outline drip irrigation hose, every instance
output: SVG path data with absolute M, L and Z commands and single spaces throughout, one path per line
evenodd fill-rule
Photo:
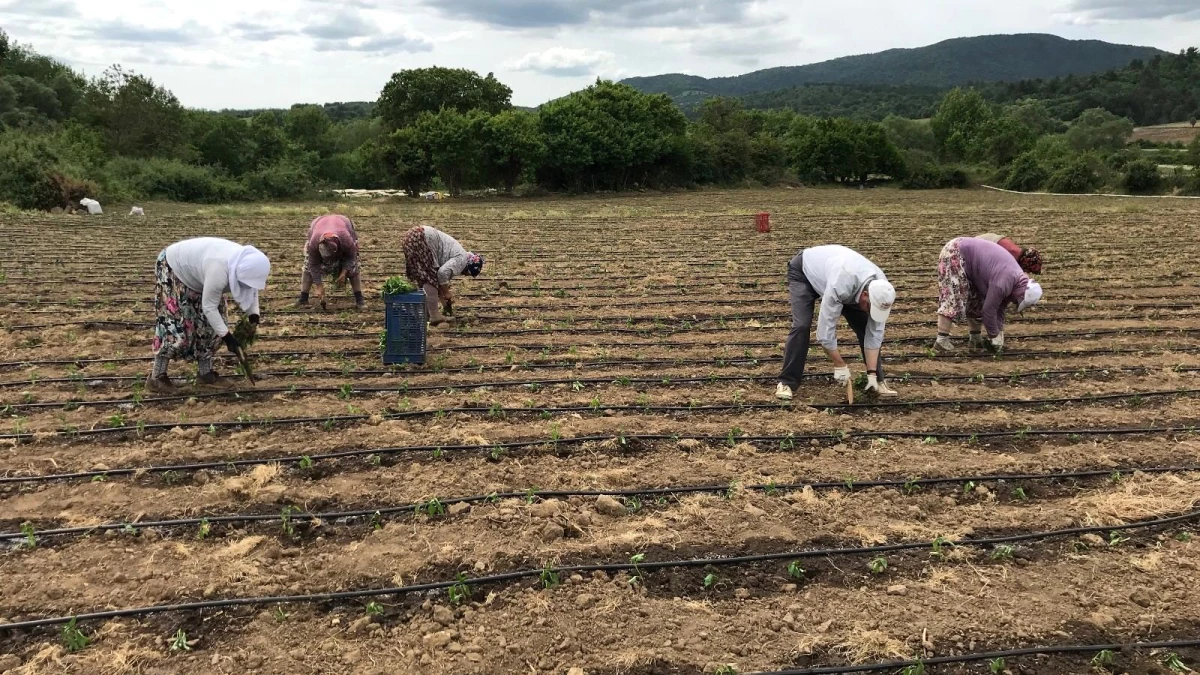
M 688 405 L 610 405 L 555 407 L 462 407 L 409 411 L 394 411 L 379 415 L 380 419 L 389 421 L 455 414 L 498 416 L 549 415 L 619 412 L 703 414 L 808 408 L 820 410 L 858 411 L 872 409 L 912 409 L 938 407 L 1060 405 L 1140 398 L 1157 398 L 1200 394 L 1200 388 L 1162 391 L 1125 392 L 1084 396 L 1035 399 L 998 399 L 930 400 L 895 402 L 796 404 L 785 402 L 770 404 L 754 404 L 746 403 L 696 406 Z M 26 440 L 36 438 L 39 433 L 50 433 L 74 437 L 94 436 L 135 432 L 139 434 L 176 428 L 222 428 L 275 427 L 320 423 L 335 424 L 358 422 L 370 419 L 371 415 L 331 416 L 325 417 L 288 418 L 276 420 L 220 421 L 181 423 L 155 423 L 84 430 L 74 429 L 56 429 L 51 432 L 31 432 L 0 434 L 0 440 Z M 60 408 L 70 404 L 54 403 L 50 404 L 24 404 L 30 406 L 47 405 Z
M 0 633 L 78 622 L 156 614 L 170 612 L 290 603 L 312 603 L 394 595 L 402 595 L 446 589 L 459 585 L 492 585 L 522 579 L 539 577 L 548 569 L 559 574 L 581 574 L 602 571 L 608 573 L 635 571 L 639 573 L 647 571 L 715 566 L 723 567 L 765 562 L 834 556 L 874 555 L 931 548 L 935 542 L 913 542 L 867 547 L 850 547 L 823 549 L 810 549 L 732 557 L 615 563 L 584 564 L 549 568 L 527 569 L 463 580 L 435 582 L 405 586 L 283 596 L 244 597 L 94 612 L 0 624 Z M 943 546 L 963 546 L 984 547 L 1103 532 L 1124 531 L 1162 527 L 1200 518 L 1200 511 L 1192 511 L 1180 515 L 1141 521 L 1115 526 L 1088 526 L 976 539 L 964 539 L 939 542 Z
M 955 656 L 933 657 L 927 659 L 838 666 L 826 666 L 755 672 L 751 675 L 830 675 L 848 673 L 862 673 L 889 670 L 898 670 L 910 667 L 968 663 L 1026 656 L 1058 654 L 1087 654 L 1105 651 L 1118 652 L 1138 650 L 1168 649 L 1173 650 L 1200 647 L 1200 639 L 1112 644 L 1043 646 L 964 654 Z
M 306 461 L 340 460 L 374 455 L 385 456 L 423 452 L 475 452 L 519 450 L 540 447 L 556 447 L 611 442 L 627 447 L 631 442 L 650 442 L 692 440 L 705 443 L 727 443 L 729 436 L 716 436 L 669 434 L 626 434 L 618 436 L 602 435 L 580 436 L 570 438 L 499 442 L 490 444 L 405 446 L 351 450 L 320 454 L 225 460 L 173 465 L 162 465 L 27 476 L 0 476 L 0 485 L 15 484 L 29 484 L 157 473 L 243 468 L 271 464 L 297 464 Z M 840 442 L 871 438 L 974 440 L 1009 438 L 1082 436 L 1127 436 L 1157 434 L 1195 433 L 1198 425 L 1191 423 L 1183 426 L 1043 429 L 1037 430 L 1031 428 L 965 432 L 925 431 L 862 431 L 826 434 L 742 436 L 736 437 L 737 442 L 777 444 L 780 449 L 790 449 L 800 442 Z
M 1163 370 L 1159 367 L 1133 367 L 1085 368 L 1062 370 L 1020 371 L 1007 374 L 1002 373 L 963 375 L 936 375 L 905 372 L 898 375 L 892 380 L 945 382 L 962 380 L 976 382 L 1071 376 L 1077 378 L 1093 375 L 1124 374 L 1142 375 Z M 482 382 L 429 385 L 404 385 L 393 387 L 354 389 L 351 393 L 374 393 L 394 391 L 402 387 L 404 392 L 435 391 L 451 391 L 524 386 L 546 387 L 579 383 L 586 385 L 618 384 L 617 380 L 611 377 L 597 378 L 573 378 L 538 380 L 501 380 Z M 62 378 L 42 378 L 34 380 L 17 380 L 0 382 L 0 388 L 28 387 L 43 384 L 55 384 L 90 385 L 97 382 L 114 384 L 145 381 L 143 376 L 79 376 Z M 391 370 L 356 370 L 349 373 L 339 370 L 305 370 L 301 372 L 291 371 L 263 371 L 255 373 L 256 378 L 323 377 L 340 378 L 346 381 L 399 374 Z M 644 385 L 662 384 L 664 380 L 670 380 L 667 384 L 710 382 L 773 381 L 778 378 L 773 375 L 748 375 L 688 377 L 684 378 L 665 375 L 628 378 L 629 385 Z M 293 389 L 289 387 L 221 392 L 193 393 L 189 398 L 206 399 L 230 396 L 293 392 L 298 393 L 316 393 L 326 390 L 318 387 Z M 1177 366 L 1169 369 L 1177 373 L 1200 372 L 1200 367 Z M 831 374 L 806 374 L 806 379 L 832 380 Z M 341 388 L 330 390 L 341 393 Z M 135 402 L 131 399 L 123 402 Z
M 748 364 L 753 365 L 782 361 L 779 356 L 747 358 L 743 356 L 717 359 L 669 359 L 598 361 L 569 361 L 482 365 L 422 370 L 402 367 L 390 372 L 397 374 L 459 373 L 510 372 L 515 368 L 530 369 L 580 369 L 584 368 L 710 365 L 722 367 Z M 1165 349 L 1147 349 L 1143 348 L 1042 351 L 1011 350 L 1006 348 L 1002 353 L 996 354 L 962 352 L 948 355 L 941 354 L 933 356 L 916 352 L 885 355 L 885 363 L 935 360 L 954 361 L 961 359 L 1017 360 L 1031 358 L 1073 358 L 1097 356 L 1135 354 L 1149 356 L 1159 356 L 1169 353 L 1200 353 L 1200 347 L 1170 347 Z M 114 363 L 148 363 L 151 359 L 143 357 L 119 357 L 106 359 L 62 359 L 0 363 L 0 368 L 26 368 L 38 366 L 75 366 Z M 354 356 L 379 356 L 377 350 L 347 350 L 327 352 L 285 351 L 252 354 L 257 360 L 266 357 L 275 358 L 317 357 L 342 358 Z M 845 353 L 843 359 L 858 362 L 862 357 L 856 353 Z M 234 358 L 222 352 L 221 357 L 230 361 Z
M 1034 474 L 994 474 L 959 477 L 884 479 L 847 482 L 807 481 L 794 483 L 738 485 L 740 489 L 768 494 L 799 491 L 808 488 L 815 490 L 846 489 L 850 490 L 883 487 L 899 487 L 910 490 L 916 487 L 953 484 L 1076 480 L 1137 473 L 1154 474 L 1200 472 L 1200 465 L 1173 467 L 1120 467 L 1096 470 Z M 412 504 L 316 513 L 288 512 L 290 521 L 318 521 L 331 522 L 356 518 L 393 515 L 416 512 L 434 502 L 442 506 L 466 503 L 494 502 L 509 499 L 564 499 L 574 497 L 656 497 L 704 493 L 725 493 L 731 489 L 731 484 L 612 490 L 536 490 L 440 499 L 435 498 Z M 194 518 L 112 523 L 87 526 L 35 530 L 36 537 L 51 537 L 86 534 L 135 527 L 140 529 L 185 527 L 203 523 L 220 524 L 282 521 L 281 514 L 228 514 L 203 516 Z M 23 539 L 29 536 L 24 532 L 0 533 L 0 541 Z
M 344 388 L 351 383 L 335 386 L 255 388 L 213 392 L 196 392 L 178 395 L 121 399 L 79 400 L 1 404 L 0 408 L 13 411 L 26 410 L 150 405 L 192 400 L 236 399 L 282 394 L 336 394 L 344 396 L 391 394 L 403 395 L 418 392 L 449 392 L 496 388 L 531 387 L 536 389 L 568 385 L 612 385 L 632 387 L 643 384 L 643 390 L 655 385 L 671 387 L 678 385 L 723 382 L 773 382 L 778 376 L 761 375 L 671 377 L 663 375 L 656 377 L 632 378 L 588 378 L 505 381 L 442 385 L 410 385 L 406 383 L 391 387 Z M 943 376 L 903 374 L 897 379 L 905 381 L 948 381 L 961 380 L 981 384 L 987 380 L 1008 380 L 1064 374 L 1079 376 L 1094 373 L 1150 373 L 1153 369 L 1143 367 L 1126 369 L 1083 369 L 1068 371 L 1046 371 L 1016 375 L 995 375 Z M 1200 367 L 1177 367 L 1170 370 L 1176 373 L 1199 372 Z M 832 375 L 822 374 L 807 377 L 823 381 L 832 379 Z M 505 408 L 504 412 L 515 410 L 541 412 L 539 408 Z M 978 404 L 982 401 L 966 399 L 960 402 L 965 405 Z M 912 401 L 916 405 L 930 405 L 929 401 Z M 256 378 L 266 378 L 268 373 L 256 373 Z M 121 380 L 139 380 L 143 378 L 113 378 Z M 811 404 L 813 408 L 833 407 Z M 11 384 L 0 383 L 0 389 Z M 40 382 L 49 382 L 61 380 L 45 380 Z M 650 410 L 660 409 L 652 406 Z

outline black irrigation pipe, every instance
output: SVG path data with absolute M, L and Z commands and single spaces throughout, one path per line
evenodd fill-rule
M 518 450 L 545 447 L 555 448 L 593 443 L 614 442 L 626 447 L 632 442 L 653 442 L 691 440 L 704 443 L 728 443 L 728 436 L 715 436 L 672 434 L 623 434 L 580 436 L 570 438 L 499 442 L 486 445 L 436 445 L 359 449 L 320 454 L 199 462 L 188 464 L 135 467 L 28 476 L 0 476 L 0 484 L 34 484 L 75 480 L 173 472 L 180 473 L 208 470 L 226 470 L 273 464 L 283 465 L 364 457 L 431 452 L 477 452 Z M 938 439 L 976 441 L 992 439 L 1040 437 L 1127 436 L 1158 434 L 1195 434 L 1200 422 L 1190 422 L 1179 426 L 1045 429 L 1024 428 L 965 432 L 930 431 L 858 431 L 823 434 L 743 436 L 735 438 L 739 442 L 777 445 L 781 448 L 794 448 L 798 442 L 844 442 L 861 439 Z
M 491 585 L 541 576 L 548 568 L 536 568 L 472 578 L 404 586 L 284 596 L 245 597 L 94 612 L 0 624 L 0 633 L 78 622 L 149 615 L 171 612 L 291 603 L 313 603 L 395 595 L 405 595 L 446 589 L 461 585 Z M 550 568 L 558 574 L 637 572 L 717 566 L 729 566 L 823 557 L 873 555 L 931 548 L 935 542 L 913 542 L 878 546 L 813 549 L 730 557 L 611 563 L 584 564 Z M 1162 527 L 1200 518 L 1200 511 L 1192 511 L 1180 515 L 1141 521 L 1115 526 L 1086 526 L 977 539 L 965 539 L 939 542 L 943 546 L 963 546 L 982 547 L 1044 540 L 1061 537 Z
M 1027 371 L 1004 373 L 961 375 L 936 375 L 905 372 L 892 376 L 891 381 L 967 381 L 981 383 L 985 381 L 1007 381 L 1034 378 L 1046 379 L 1063 376 L 1082 378 L 1093 375 L 1126 374 L 1142 375 L 1165 370 L 1159 367 L 1123 367 Z M 518 387 L 550 387 L 578 383 L 586 385 L 626 384 L 623 380 L 611 377 L 594 378 L 569 378 L 538 380 L 507 380 L 429 385 L 402 385 L 398 387 L 371 387 L 351 390 L 352 394 L 364 393 L 440 391 L 461 391 L 477 389 Z M 628 378 L 628 385 L 680 384 L 710 382 L 775 381 L 776 375 L 748 375 L 677 377 L 663 375 Z M 321 377 L 340 378 L 347 383 L 352 380 L 401 374 L 391 370 L 354 370 L 349 373 L 339 370 L 308 370 L 300 371 L 256 371 L 257 378 Z M 43 384 L 66 384 L 90 386 L 95 383 L 119 383 L 144 381 L 145 377 L 138 376 L 92 376 L 81 378 L 48 378 L 0 382 L 0 388 L 28 387 Z M 183 397 L 201 399 L 281 393 L 294 393 L 291 387 L 234 390 L 225 392 L 196 393 Z M 1200 367 L 1176 366 L 1168 369 L 1176 373 L 1200 373 Z M 825 380 L 833 379 L 830 374 L 809 374 L 805 378 Z M 293 390 L 312 393 L 325 390 L 316 387 Z M 142 404 L 154 400 L 173 400 L 174 396 L 157 399 L 142 399 Z M 117 403 L 135 403 L 134 399 L 123 399 Z M 339 387 L 328 391 L 342 393 Z M 67 405 L 75 401 L 63 401 L 60 405 Z
M 598 407 L 584 406 L 537 407 L 498 407 L 468 406 L 412 411 L 394 411 L 381 415 L 386 421 L 443 414 L 482 414 L 505 417 L 509 415 L 591 413 L 601 411 L 663 413 L 703 413 L 792 409 L 787 403 L 741 403 L 693 406 L 673 405 L 605 405 L 601 403 Z M 1032 399 L 931 399 L 900 401 L 881 401 L 870 403 L 800 403 L 797 407 L 831 410 L 889 409 L 907 409 L 952 406 L 958 407 L 997 406 L 1057 405 L 1137 398 L 1153 398 L 1200 394 L 1200 388 L 1187 389 L 1122 392 L 1081 396 Z M 73 401 L 8 404 L 10 411 L 41 409 L 100 407 L 140 404 L 133 398 L 95 401 Z M 378 388 L 343 391 L 337 387 L 298 388 L 294 393 L 345 393 L 348 401 L 353 394 L 408 393 L 405 388 Z M 167 403 L 205 396 L 180 395 L 140 399 L 141 404 Z M 276 389 L 260 391 L 215 392 L 216 395 L 231 395 L 281 393 L 290 389 Z M 331 419 L 337 422 L 362 420 L 364 415 L 327 418 L 311 418 L 324 423 Z M 679 383 L 704 382 L 707 377 L 679 379 Z M 144 430 L 159 428 L 163 425 L 145 425 Z M 292 423 L 306 423 L 301 419 Z M 199 426 L 208 426 L 200 421 Z
M 674 377 L 662 375 L 655 377 L 629 378 L 588 378 L 504 381 L 426 385 L 407 385 L 381 387 L 325 386 L 303 387 L 294 386 L 207 392 L 195 392 L 171 396 L 94 400 L 73 400 L 46 402 L 0 404 L 0 409 L 18 410 L 99 407 L 129 405 L 148 405 L 190 400 L 237 399 L 279 394 L 336 394 L 344 396 L 391 394 L 403 395 L 416 392 L 453 392 L 479 389 L 527 387 L 538 388 L 578 384 L 583 386 L 612 385 L 631 387 L 642 385 L 669 386 L 723 382 L 770 382 L 778 379 L 773 375 L 754 375 Z M 1032 372 L 1009 375 L 953 375 L 947 376 L 902 374 L 891 381 L 948 381 L 961 380 L 981 384 L 989 380 L 1009 380 L 1035 377 L 1047 379 L 1051 376 L 1068 375 L 1078 379 L 1089 374 L 1134 373 L 1146 374 L 1160 369 L 1138 368 L 1086 369 Z M 1200 367 L 1174 367 L 1170 372 L 1181 373 L 1200 372 Z M 810 375 L 806 377 L 822 380 L 833 379 L 829 374 Z M 79 382 L 72 380 L 41 380 L 40 382 Z M 140 377 L 113 379 L 139 381 Z M 331 377 L 341 375 L 340 371 L 330 371 Z M 265 378 L 269 374 L 259 373 L 258 378 Z M 976 401 L 965 400 L 963 404 L 972 404 Z M 0 389 L 11 384 L 0 383 Z
M 1182 396 L 1200 394 L 1200 388 L 1160 391 L 1130 392 L 1072 397 L 1033 399 L 998 399 L 930 400 L 863 403 L 793 403 L 755 404 L 749 403 L 695 406 L 687 405 L 608 405 L 556 407 L 458 407 L 409 411 L 392 411 L 380 415 L 380 420 L 391 421 L 455 414 L 497 416 L 504 418 L 508 416 L 582 414 L 603 415 L 609 411 L 654 414 L 684 413 L 689 414 L 793 410 L 804 408 L 823 410 L 911 409 L 952 406 L 956 407 L 1062 405 L 1077 403 L 1089 404 L 1103 401 Z M 228 428 L 277 427 L 312 424 L 341 424 L 367 421 L 371 415 L 346 415 L 340 416 L 288 418 L 272 420 L 226 422 L 222 421 L 186 423 L 156 423 L 83 430 L 75 429 L 54 429 L 53 436 L 73 438 L 130 433 L 142 434 L 179 428 L 201 428 L 205 429 Z M 36 439 L 41 432 L 0 434 L 0 440 L 18 441 Z M 67 404 L 49 404 L 61 408 Z
M 740 489 L 768 494 L 799 491 L 808 488 L 815 490 L 847 489 L 851 490 L 881 487 L 899 487 L 908 490 L 920 486 L 1046 481 L 1076 480 L 1139 473 L 1147 474 L 1192 473 L 1200 472 L 1200 465 L 1173 467 L 1144 467 L 1130 466 L 1093 470 L 1023 474 L 989 474 L 958 477 L 882 479 L 847 482 L 803 481 L 794 483 L 737 485 Z M 718 485 L 696 485 L 616 490 L 531 490 L 441 499 L 435 498 L 407 505 L 314 513 L 289 512 L 288 519 L 298 522 L 332 522 L 364 517 L 387 516 L 415 512 L 435 501 L 442 506 L 499 501 L 509 499 L 565 499 L 573 497 L 658 497 L 708 493 L 721 494 L 731 490 L 731 484 Z M 36 530 L 36 537 L 56 537 L 126 529 L 131 526 L 141 529 L 186 527 L 201 524 L 256 523 L 282 521 L 283 515 L 277 514 L 229 514 L 165 520 L 111 523 L 86 526 Z M 0 533 L 0 541 L 24 539 L 28 536 L 25 532 Z
M 718 359 L 672 359 L 601 361 L 567 361 L 482 365 L 424 370 L 400 369 L 392 372 L 398 374 L 461 373 L 480 373 L 490 371 L 511 371 L 515 369 L 579 369 L 586 368 L 709 365 L 721 367 L 740 365 L 753 365 L 781 361 L 783 357 L 747 357 L 742 356 Z M 1162 355 L 1168 353 L 1200 353 L 1200 347 L 1170 347 L 1165 349 L 1115 349 L 1036 351 L 1005 350 L 1001 355 L 985 355 L 989 360 L 1016 359 L 1035 357 L 1072 358 L 1096 356 L 1137 354 L 1147 356 Z M 0 369 L 58 365 L 69 366 L 116 363 L 148 363 L 151 359 L 144 357 L 122 357 L 105 359 L 59 359 L 0 363 Z M 319 357 L 342 358 L 353 356 L 379 356 L 378 350 L 343 350 L 326 352 L 296 351 L 265 352 L 253 354 L 257 358 Z M 931 356 L 921 353 L 886 354 L 886 361 L 890 363 L 932 360 L 981 359 L 984 355 L 971 353 L 964 349 L 954 354 Z M 861 356 L 847 353 L 844 359 L 857 362 Z
M 877 663 L 837 666 L 824 666 L 755 672 L 751 675 L 831 675 L 905 669 L 911 667 L 969 663 L 1041 655 L 1064 654 L 1088 654 L 1110 651 L 1115 653 L 1133 650 L 1146 650 L 1165 649 L 1174 650 L 1200 647 L 1200 639 L 1153 641 L 1113 644 L 1077 645 L 1059 645 L 1018 648 L 989 652 L 982 652 L 915 660 L 881 662 Z

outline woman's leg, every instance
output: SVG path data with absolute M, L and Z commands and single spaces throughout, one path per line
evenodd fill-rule
M 447 321 L 440 312 L 439 307 L 439 299 L 438 290 L 436 286 L 432 284 L 426 284 L 422 287 L 425 293 L 425 302 L 428 319 L 432 324 L 439 324 Z

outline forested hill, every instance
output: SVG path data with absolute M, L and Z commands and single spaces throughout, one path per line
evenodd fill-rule
M 1155 48 L 1115 44 L 1093 40 L 1070 40 L 1047 34 L 1015 34 L 952 39 L 921 48 L 889 50 L 872 54 L 844 57 L 810 65 L 772 68 L 733 77 L 709 78 L 677 74 L 630 78 L 623 81 L 647 93 L 665 93 L 678 101 L 715 96 L 741 96 L 810 84 L 901 85 L 935 88 L 944 88 L 975 82 L 1004 82 L 1052 78 L 1069 75 L 1086 75 L 1125 67 L 1136 59 L 1147 60 L 1167 53 Z

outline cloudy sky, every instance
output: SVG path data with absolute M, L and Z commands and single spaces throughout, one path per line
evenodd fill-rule
M 1200 2 L 1193 0 L 688 0 L 0 0 L 0 25 L 16 40 L 93 75 L 115 62 L 150 76 L 173 91 L 185 105 L 208 108 L 284 107 L 299 102 L 374 100 L 391 74 L 399 69 L 437 65 L 493 72 L 514 90 L 514 104 L 536 105 L 604 78 L 679 72 L 708 76 L 731 75 L 765 67 L 802 64 L 896 47 L 916 47 L 954 37 L 996 33 L 1046 32 L 1064 36 L 1154 46 L 1173 51 L 1200 44 Z

